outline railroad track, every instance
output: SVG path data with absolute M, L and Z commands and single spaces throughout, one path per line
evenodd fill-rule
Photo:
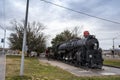
M 91 70 L 100 70 L 100 69 L 92 69 L 87 67 L 84 67 L 84 66 L 75 66 L 75 65 L 64 61 L 60 61 L 60 62 L 63 62 L 64 63 L 72 66 L 78 67 L 84 69 L 84 70 L 90 70 L 91 69 Z M 117 66 L 112 66 L 112 65 L 102 65 L 107 67 L 117 68 L 120 69 L 120 67 Z M 56 60 L 59 61 L 59 60 Z M 101 70 L 102 70 L 102 69 Z

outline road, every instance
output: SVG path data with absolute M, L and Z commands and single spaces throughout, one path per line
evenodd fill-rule
M 52 66 L 56 66 L 61 68 L 75 75 L 76 76 L 97 76 L 110 75 L 120 75 L 120 69 L 111 67 L 103 66 L 103 69 L 101 70 L 87 69 L 88 70 L 81 68 L 72 66 L 59 61 L 51 60 L 48 61 L 48 60 L 44 58 L 40 58 L 39 61 L 43 61 L 42 62 L 51 64 Z
M 5 75 L 6 63 L 6 55 L 2 54 L 0 54 L 0 80 L 5 80 Z

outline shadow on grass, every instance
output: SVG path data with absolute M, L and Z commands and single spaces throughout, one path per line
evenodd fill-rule
M 6 77 L 7 80 L 32 80 L 32 78 L 28 76 L 16 76 L 12 77 Z

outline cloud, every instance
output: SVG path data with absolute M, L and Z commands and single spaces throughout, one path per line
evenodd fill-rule
M 46 35 L 50 35 L 48 43 L 50 46 L 50 42 L 53 37 L 56 37 L 54 36 L 67 28 L 72 29 L 74 25 L 75 26 L 83 26 L 83 31 L 85 30 L 89 30 L 91 34 L 94 34 L 99 40 L 102 39 L 108 39 L 106 38 L 112 39 L 115 35 L 120 34 L 119 32 L 120 29 L 119 24 L 115 24 L 110 22 L 104 21 L 94 18 L 81 14 L 64 9 L 44 2 L 39 0 L 30 0 L 29 9 L 29 21 L 38 21 L 42 23 L 47 26 L 47 30 L 46 28 L 45 33 Z M 79 0 L 49 0 L 52 2 L 63 6 L 68 7 L 75 10 L 90 14 L 96 16 L 108 19 L 115 21 L 120 22 L 120 15 L 119 17 L 120 11 L 120 4 L 119 6 L 120 1 L 118 0 Z M 24 19 L 25 17 L 26 1 L 24 0 L 6 0 L 5 10 L 6 14 L 6 22 L 7 26 L 6 28 L 11 29 L 11 25 L 10 27 L 8 27 L 10 24 L 9 22 L 14 19 L 19 20 L 17 21 Z M 100 43 L 102 48 L 111 48 L 112 43 L 111 40 L 101 40 Z M 2 0 L 0 2 L 0 5 L 2 6 L 0 10 L 0 24 L 2 24 L 3 26 L 4 21 L 3 19 L 2 8 L 4 5 L 3 6 L 2 4 Z M 115 43 L 118 44 L 120 43 Z

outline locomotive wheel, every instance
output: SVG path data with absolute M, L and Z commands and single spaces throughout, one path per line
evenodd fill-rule
M 79 62 L 77 60 L 74 64 L 75 67 L 79 67 Z

